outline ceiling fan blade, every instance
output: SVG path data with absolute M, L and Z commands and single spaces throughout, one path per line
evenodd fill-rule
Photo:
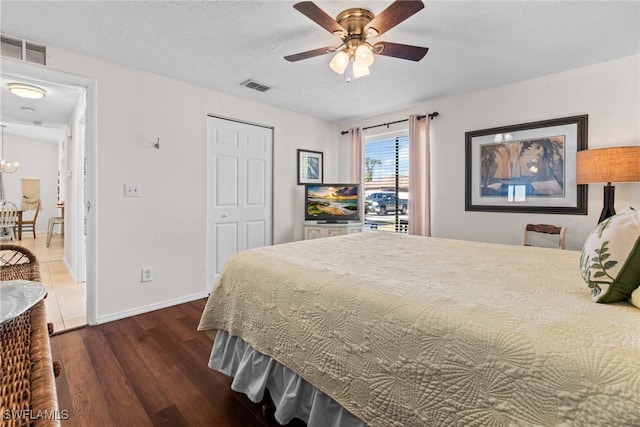
M 415 1 L 397 0 L 379 14 L 365 26 L 364 31 L 365 35 L 371 27 L 377 31 L 377 35 L 381 35 L 424 8 L 423 2 L 419 0 Z
M 294 4 L 294 8 L 318 24 L 325 29 L 333 34 L 339 33 L 342 34 L 346 34 L 346 30 L 340 25 L 330 16 L 311 1 L 305 1 Z
M 294 62 L 314 57 L 326 54 L 332 52 L 336 50 L 336 48 L 332 46 L 324 47 L 308 51 L 302 52 L 296 54 L 290 55 L 284 57 L 287 61 Z
M 387 42 L 379 42 L 374 45 L 373 50 L 376 54 L 409 60 L 416 61 L 420 61 L 425 56 L 429 49 L 425 47 L 421 47 Z

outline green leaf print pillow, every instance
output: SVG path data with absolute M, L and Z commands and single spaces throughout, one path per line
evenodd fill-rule
M 595 302 L 610 303 L 629 299 L 633 291 L 640 286 L 640 212 L 628 209 L 603 221 L 597 227 L 588 237 L 583 247 L 580 262 L 582 276 L 591 291 L 592 298 Z

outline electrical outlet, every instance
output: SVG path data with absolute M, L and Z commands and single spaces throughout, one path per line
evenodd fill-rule
M 141 282 L 147 282 L 152 281 L 153 277 L 153 272 L 152 267 L 145 267 L 141 269 Z
M 124 184 L 124 193 L 125 197 L 139 197 L 140 195 L 140 185 L 138 184 Z

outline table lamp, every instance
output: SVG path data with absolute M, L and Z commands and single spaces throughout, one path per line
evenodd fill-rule
M 615 147 L 577 151 L 576 168 L 577 184 L 585 184 L 606 182 L 604 189 L 604 205 L 598 223 L 615 214 L 614 203 L 614 193 L 615 187 L 610 184 L 613 182 L 633 182 L 640 181 L 640 146 L 629 146 L 625 147 Z

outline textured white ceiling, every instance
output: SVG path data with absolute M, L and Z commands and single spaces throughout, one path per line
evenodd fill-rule
M 417 63 L 377 55 L 370 74 L 349 85 L 328 68 L 331 54 L 295 63 L 284 61 L 283 56 L 337 43 L 338 39 L 293 8 L 293 1 L 5 1 L 0 2 L 2 32 L 171 77 L 244 98 L 331 121 L 340 121 L 398 110 L 433 98 L 462 94 L 640 53 L 640 1 L 426 1 L 424 9 L 383 35 L 379 40 L 430 47 L 427 57 Z M 392 1 L 350 0 L 346 1 L 316 1 L 318 5 L 333 17 L 346 8 L 363 6 L 378 15 Z M 252 79 L 273 88 L 264 94 L 239 85 L 246 79 Z

